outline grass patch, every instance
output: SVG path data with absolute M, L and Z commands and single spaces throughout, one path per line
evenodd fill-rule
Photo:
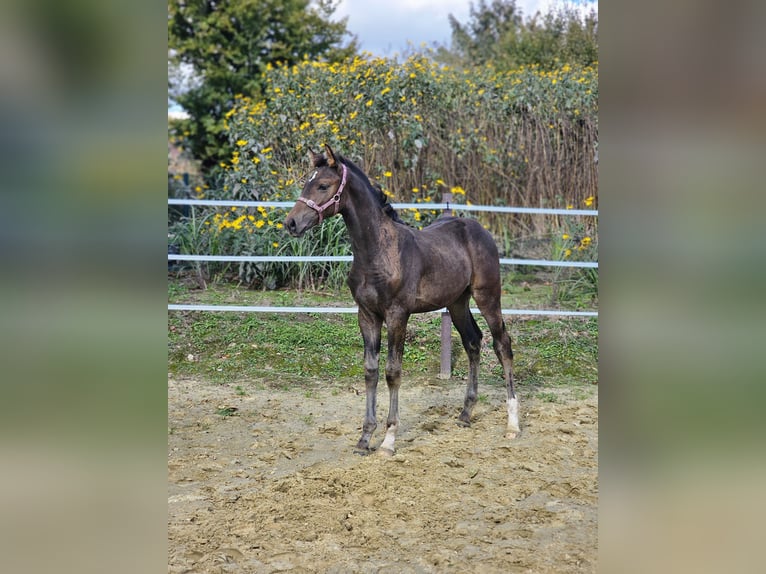
M 168 317 L 168 372 L 177 376 L 198 376 L 215 383 L 237 383 L 236 392 L 245 395 L 248 382 L 286 390 L 302 384 L 308 399 L 314 396 L 311 389 L 318 385 L 363 387 L 363 346 L 355 314 L 282 314 L 190 312 L 169 312 Z M 554 394 L 566 387 L 569 395 L 581 397 L 593 395 L 598 377 L 598 321 L 594 318 L 538 318 L 514 317 L 506 319 L 512 336 L 515 358 L 515 377 L 522 393 L 532 393 L 544 400 L 558 400 Z M 169 302 L 181 303 L 293 306 L 354 306 L 347 291 L 342 293 L 279 291 L 252 291 L 229 285 L 214 286 L 201 290 L 170 282 L 168 289 Z M 440 316 L 435 314 L 412 315 L 408 325 L 403 367 L 405 377 L 433 382 L 439 372 L 440 354 Z M 476 319 L 485 336 L 481 364 L 481 384 L 503 386 L 502 369 L 494 354 L 488 328 L 482 317 L 477 314 Z M 544 308 L 551 286 L 540 283 L 520 288 L 518 293 L 504 293 L 503 307 Z M 468 362 L 457 332 L 453 329 L 453 379 L 467 376 Z M 385 363 L 386 346 L 384 329 L 381 356 L 381 372 Z

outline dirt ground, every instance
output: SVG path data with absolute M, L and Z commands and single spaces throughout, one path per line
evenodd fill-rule
M 169 573 L 371 572 L 390 573 L 427 572 L 595 572 L 597 567 L 598 421 L 596 386 L 588 398 L 564 392 L 553 402 L 525 397 L 523 385 L 519 388 L 522 435 L 514 441 L 505 441 L 505 389 L 480 384 L 479 391 L 487 397 L 476 405 L 472 428 L 455 425 L 465 386 L 461 380 L 403 382 L 400 398 L 401 428 L 394 457 L 354 455 L 364 411 L 364 394 L 350 387 L 270 389 L 265 385 L 214 385 L 201 380 L 173 379 L 168 380 L 168 503 Z M 379 425 L 371 443 L 377 446 L 383 438 L 388 393 L 384 383 L 379 387 Z

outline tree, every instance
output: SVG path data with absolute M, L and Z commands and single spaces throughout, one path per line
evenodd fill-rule
M 492 4 L 488 6 L 485 0 L 479 0 L 478 5 L 470 4 L 470 21 L 463 26 L 451 13 L 448 17 L 452 32 L 452 48 L 458 57 L 468 62 L 481 65 L 489 61 L 496 61 L 515 42 L 522 24 L 522 18 L 514 0 L 493 0 Z
M 593 10 L 583 17 L 574 7 L 565 5 L 542 15 L 538 11 L 523 27 L 517 46 L 516 58 L 520 64 L 538 64 L 544 68 L 551 68 L 565 63 L 589 66 L 598 60 L 598 42 L 597 38 L 598 24 L 597 14 Z
M 304 58 L 321 58 L 331 61 L 342 59 L 357 52 L 357 39 L 353 37 L 343 46 L 345 36 L 350 35 L 346 28 L 346 19 L 331 21 L 338 3 L 331 0 L 168 0 L 168 36 L 169 62 L 174 69 L 184 65 L 191 70 L 195 79 L 185 92 L 179 89 L 179 74 L 169 75 L 169 91 L 190 116 L 183 127 L 188 133 L 188 145 L 193 155 L 201 161 L 203 170 L 207 172 L 230 154 L 231 149 L 224 132 L 224 116 L 233 105 L 237 93 L 254 97 L 261 95 L 262 75 L 268 65 L 283 64 L 292 65 Z
M 564 5 L 543 15 L 537 13 L 525 22 L 515 0 L 492 0 L 490 5 L 484 0 L 479 0 L 477 4 L 471 3 L 469 21 L 463 25 L 450 13 L 449 20 L 452 30 L 452 50 L 439 52 L 441 59 L 468 65 L 480 65 L 490 62 L 500 68 L 509 69 L 524 65 L 536 64 L 547 69 L 566 63 L 586 66 L 598 61 L 598 19 L 595 10 L 583 17 L 574 7 Z

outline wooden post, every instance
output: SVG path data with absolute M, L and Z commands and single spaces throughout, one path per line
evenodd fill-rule
M 441 312 L 441 349 L 440 370 L 439 379 L 447 379 L 451 378 L 451 322 L 451 318 L 448 311 Z M 448 192 L 442 192 L 442 202 L 449 204 L 452 200 L 452 193 Z M 453 213 L 451 209 L 443 211 L 443 215 L 452 215 Z
M 441 312 L 441 357 L 439 379 L 447 379 L 451 378 L 451 318 L 448 311 Z

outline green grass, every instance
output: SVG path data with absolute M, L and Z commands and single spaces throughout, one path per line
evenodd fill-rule
M 169 312 L 168 317 L 168 372 L 177 376 L 198 376 L 215 383 L 237 383 L 236 392 L 246 394 L 251 385 L 288 390 L 300 385 L 309 398 L 317 385 L 336 387 L 358 384 L 363 378 L 363 348 L 355 314 L 284 314 L 188 312 Z M 592 318 L 546 318 L 507 317 L 515 353 L 515 376 L 520 388 L 537 395 L 543 400 L 554 401 L 562 391 L 577 397 L 590 396 L 598 379 L 598 321 Z M 231 285 L 214 285 L 205 290 L 192 289 L 179 282 L 169 282 L 168 291 L 169 302 L 186 303 L 290 306 L 354 306 L 347 289 L 340 293 L 281 291 L 251 291 Z M 408 325 L 403 367 L 405 377 L 434 382 L 440 367 L 440 316 L 434 313 L 412 316 Z M 503 307 L 541 308 L 549 302 L 550 286 L 538 283 L 517 288 L 512 285 L 503 296 Z M 494 354 L 488 329 L 482 317 L 477 316 L 477 322 L 485 335 L 482 353 L 482 384 L 503 386 L 501 368 Z M 452 328 L 453 378 L 465 377 L 469 368 L 458 333 Z M 384 327 L 381 366 L 385 363 L 386 344 Z

